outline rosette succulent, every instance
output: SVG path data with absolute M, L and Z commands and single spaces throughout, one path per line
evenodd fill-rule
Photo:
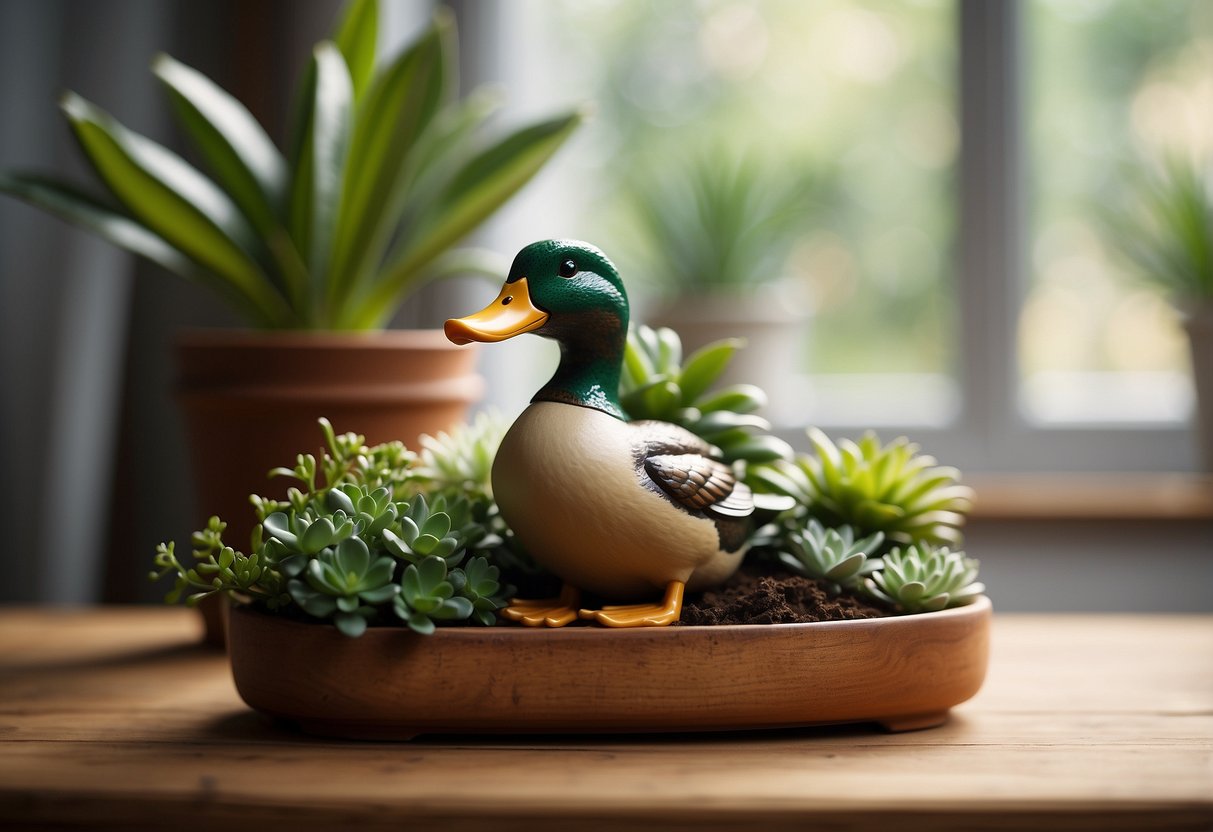
M 813 517 L 802 526 L 791 530 L 777 543 L 777 560 L 800 575 L 829 582 L 837 589 L 857 589 L 865 576 L 879 566 L 879 560 L 875 555 L 885 537 L 880 531 L 856 541 L 853 528 L 846 526 L 827 529 Z
M 820 520 L 826 527 L 851 526 L 860 534 L 883 533 L 889 542 L 903 544 L 923 542 L 956 546 L 963 540 L 960 529 L 971 506 L 973 490 L 957 483 L 959 473 L 956 468 L 937 466 L 934 457 L 918 453 L 919 447 L 902 436 L 883 446 L 875 433 L 869 432 L 857 443 L 845 439 L 836 445 L 820 430 L 812 427 L 807 432 L 815 453 L 797 455 L 793 461 L 778 461 L 750 472 L 750 484 L 794 498 L 802 512 Z
M 420 439 L 421 448 L 417 462 L 410 472 L 411 479 L 430 491 L 461 492 L 473 499 L 492 499 L 491 469 L 498 449 L 509 425 L 495 412 L 480 412 L 471 421 L 449 432 L 439 432 L 435 435 L 423 435 Z
M 758 387 L 744 384 L 711 390 L 733 356 L 745 343 L 739 339 L 724 339 L 701 348 L 683 362 L 681 340 L 673 330 L 666 328 L 654 329 L 641 325 L 633 328 L 628 335 L 620 387 L 620 402 L 631 419 L 667 421 L 685 427 L 720 449 L 726 461 L 766 462 L 791 458 L 792 450 L 784 441 L 769 434 L 770 423 L 755 413 L 767 404 L 766 394 Z
M 909 613 L 933 611 L 969 604 L 984 592 L 985 586 L 977 580 L 979 563 L 962 552 L 925 544 L 914 544 L 896 548 L 882 558 L 879 569 L 864 581 L 864 587 L 870 595 L 893 606 L 900 611 Z
M 288 591 L 292 599 L 309 615 L 322 619 L 332 618 L 338 629 L 347 636 L 357 637 L 365 631 L 368 620 L 376 615 L 376 605 L 390 601 L 400 593 L 401 587 L 393 582 L 395 561 L 387 556 L 372 557 L 369 547 L 358 537 L 343 539 L 335 548 L 325 548 L 307 562 L 303 577 L 288 581 Z
M 435 628 L 435 621 L 465 620 L 471 617 L 474 607 L 472 600 L 456 594 L 457 589 L 466 585 L 466 579 L 452 580 L 446 561 L 439 557 L 431 556 L 411 564 L 405 569 L 401 580 L 400 593 L 394 600 L 394 611 L 411 629 L 423 634 L 431 634 Z
M 469 520 L 466 500 L 456 500 L 448 512 L 446 496 L 439 495 L 431 508 L 424 495 L 419 494 L 411 500 L 397 530 L 387 529 L 383 532 L 384 545 L 391 554 L 413 565 L 432 557 L 440 559 L 454 567 L 463 559 L 469 538 L 483 537 L 483 529 Z M 455 529 L 452 511 L 468 524 Z

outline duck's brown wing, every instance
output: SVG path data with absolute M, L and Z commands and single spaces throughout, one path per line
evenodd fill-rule
M 753 495 L 748 487 L 737 481 L 729 465 L 696 453 L 660 454 L 646 457 L 643 462 L 644 469 L 654 483 L 675 502 L 685 508 L 723 517 L 740 518 L 749 516 L 754 510 Z

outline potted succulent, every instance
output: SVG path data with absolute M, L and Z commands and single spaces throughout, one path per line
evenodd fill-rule
M 360 435 L 338 435 L 323 421 L 326 449 L 319 459 L 302 453 L 293 467 L 274 471 L 296 481 L 286 500 L 253 499 L 257 525 L 247 554 L 226 545 L 218 517 L 193 538 L 193 560 L 179 557 L 171 543 L 158 548 L 154 576 L 176 579 L 169 601 L 229 592 L 242 601 L 233 609 L 229 647 L 237 689 L 252 707 L 321 734 L 385 739 L 433 732 L 703 730 L 874 720 L 894 730 L 936 726 L 951 707 L 975 694 L 985 674 L 990 607 L 976 578 L 977 563 L 955 550 L 972 493 L 905 439 L 884 445 L 874 436 L 837 444 L 812 430 L 813 454 L 793 454 L 747 417 L 760 393 L 753 388 L 714 389 L 736 344 L 723 340 L 683 361 L 668 358 L 660 375 L 649 370 L 651 350 L 663 344 L 668 356 L 682 351 L 674 333 L 636 329 L 628 340 L 632 379 L 622 399 L 640 409 L 638 390 L 682 390 L 698 404 L 683 408 L 683 424 L 723 443 L 740 474 L 755 487 L 779 498 L 750 532 L 750 564 L 733 584 L 688 600 L 683 626 L 611 630 L 586 625 L 557 631 L 510 626 L 497 616 L 518 583 L 533 587 L 542 576 L 500 516 L 489 472 L 505 431 L 500 421 L 484 415 L 451 433 L 422 439 L 416 454 L 397 442 L 368 448 Z M 803 604 L 781 619 L 756 604 L 770 596 Z
M 244 106 L 197 71 L 161 54 L 151 68 L 168 93 L 177 121 L 208 170 L 206 174 L 168 149 L 132 131 L 79 95 L 67 92 L 61 105 L 86 160 L 107 192 L 103 197 L 41 175 L 0 174 L 0 188 L 189 279 L 210 287 L 244 317 L 251 330 L 198 332 L 181 335 L 179 399 L 186 417 L 200 503 L 244 523 L 240 510 L 248 492 L 259 490 L 267 468 L 309 443 L 319 415 L 358 425 L 374 442 L 415 437 L 459 423 L 483 387 L 470 355 L 457 351 L 436 331 L 380 331 L 411 292 L 428 281 L 478 268 L 476 256 L 452 247 L 493 213 L 538 171 L 578 125 L 581 114 L 570 111 L 496 136 L 485 128 L 499 101 L 485 90 L 458 97 L 453 20 L 443 9 L 410 46 L 384 62 L 376 56 L 377 0 L 355 0 L 348 5 L 331 40 L 318 43 L 299 88 L 293 132 L 280 150 Z
M 1207 470 L 1213 470 L 1213 170 L 1172 159 L 1160 173 L 1142 177 L 1134 211 L 1117 216 L 1112 223 L 1116 244 L 1143 276 L 1167 293 L 1181 313 L 1189 339 L 1196 392 L 1199 432 Z
M 625 235 L 637 273 L 644 274 L 658 294 L 657 306 L 646 316 L 651 323 L 676 329 L 691 350 L 702 347 L 726 330 L 752 346 L 731 366 L 727 380 L 732 383 L 747 381 L 769 387 L 793 375 L 804 348 L 805 324 L 811 314 L 801 286 L 790 279 L 786 267 L 795 243 L 805 231 L 817 185 L 806 172 L 775 166 L 757 155 L 740 155 L 723 147 L 713 146 L 682 157 L 665 156 L 625 184 L 625 201 L 629 209 Z

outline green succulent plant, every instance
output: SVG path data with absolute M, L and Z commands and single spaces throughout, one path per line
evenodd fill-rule
M 312 455 L 300 455 L 294 468 L 279 468 L 270 473 L 294 477 L 301 486 L 289 489 L 286 501 L 250 498 L 259 520 L 247 556 L 222 542 L 225 525 L 217 518 L 193 536 L 195 564 L 187 567 L 176 556 L 172 542 L 157 547 L 155 580 L 172 573 L 177 580 L 166 601 L 177 603 L 189 589 L 188 604 L 219 592 L 232 593 L 275 609 L 293 606 L 310 617 L 331 621 L 344 635 L 359 636 L 370 623 L 384 623 L 398 616 L 417 632 L 432 632 L 435 622 L 471 621 L 491 626 L 511 589 L 500 582 L 500 569 L 489 559 L 514 557 L 483 518 L 496 514 L 490 504 L 477 505 L 461 492 L 427 493 L 417 491 L 407 468 L 419 459 L 397 442 L 366 448 L 363 437 L 355 434 L 337 435 L 326 420 L 320 420 L 328 448 L 318 462 Z M 403 464 L 404 470 L 386 470 L 391 464 Z
M 481 411 L 470 421 L 449 432 L 440 432 L 435 435 L 423 435 L 420 439 L 419 459 L 410 472 L 411 479 L 432 491 L 464 493 L 474 500 L 478 498 L 492 500 L 491 470 L 497 451 L 509 425 L 496 411 Z
M 770 422 L 755 414 L 768 402 L 765 393 L 754 385 L 737 385 L 717 390 L 711 389 L 737 350 L 745 344 L 738 339 L 726 339 L 712 343 L 695 352 L 683 362 L 681 341 L 677 333 L 667 328 L 654 329 L 641 325 L 631 329 L 628 335 L 620 387 L 620 402 L 631 419 L 668 421 L 688 429 L 720 449 L 726 461 L 766 462 L 792 458 L 792 450 L 785 441 L 769 434 Z
M 389 528 L 383 532 L 384 541 L 388 550 L 395 556 L 412 564 L 417 564 L 428 558 L 439 558 L 451 566 L 458 565 L 464 556 L 466 544 L 458 529 L 452 535 L 452 517 L 446 510 L 446 499 L 442 496 L 438 497 L 433 508 L 429 506 L 424 495 L 418 495 L 410 501 L 408 511 L 402 516 L 398 534 Z
M 831 583 L 837 589 L 857 590 L 865 577 L 878 567 L 880 561 L 875 555 L 884 541 L 884 535 L 879 531 L 856 541 L 852 527 L 826 528 L 814 518 L 809 518 L 807 523 L 795 525 L 775 543 L 776 556 L 779 561 L 797 574 Z
M 281 574 L 259 549 L 258 542 L 259 528 L 254 537 L 253 554 L 248 555 L 223 544 L 222 534 L 227 525 L 217 517 L 211 517 L 206 528 L 192 534 L 194 565 L 186 566 L 177 558 L 174 542 L 158 544 L 154 560 L 155 570 L 150 573 L 150 579 L 159 580 L 170 574 L 175 577 L 173 589 L 166 595 L 166 603 L 177 603 L 184 599 L 191 607 L 208 596 L 227 591 L 233 591 L 258 600 L 274 610 L 290 603 Z
M 444 9 L 414 43 L 387 62 L 377 63 L 378 0 L 353 0 L 331 40 L 318 43 L 298 91 L 294 127 L 283 154 L 244 106 L 199 72 L 162 54 L 153 62 L 153 73 L 165 85 L 179 125 L 209 170 L 209 176 L 167 148 L 123 126 L 109 114 L 72 92 L 63 97 L 62 108 L 87 161 L 109 194 L 98 197 L 54 178 L 25 174 L 0 174 L 1 189 L 187 278 L 210 286 L 257 327 L 295 329 L 369 329 L 384 326 L 407 294 L 429 279 L 479 268 L 477 257 L 451 248 L 498 209 L 541 168 L 581 122 L 580 113 L 569 112 L 492 137 L 484 129 L 498 102 L 483 90 L 457 98 L 455 29 Z
M 500 570 L 497 566 L 490 564 L 486 557 L 473 557 L 464 566 L 463 572 L 464 584 L 456 588 L 473 603 L 472 617 L 484 625 L 492 625 L 496 619 L 496 611 L 502 607 L 500 596 L 502 588 L 500 581 Z
M 427 635 L 435 632 L 435 621 L 467 620 L 475 610 L 472 600 L 456 594 L 456 586 L 466 586 L 466 580 L 451 581 L 447 563 L 441 557 L 427 557 L 406 567 L 401 582 L 401 592 L 394 600 L 394 612 L 415 631 Z
M 1203 170 L 1194 163 L 1171 159 L 1159 173 L 1139 175 L 1137 183 L 1138 198 L 1132 201 L 1132 206 L 1110 218 L 1112 238 L 1121 251 L 1137 268 L 1145 278 L 1161 287 L 1179 306 L 1193 306 L 1213 301 L 1213 168 Z
M 892 605 L 900 611 L 909 613 L 933 611 L 969 604 L 985 591 L 984 585 L 977 581 L 979 562 L 944 546 L 939 548 L 924 543 L 895 548 L 881 559 L 880 567 L 864 581 L 864 587 L 871 596 Z
M 827 527 L 852 526 L 858 534 L 882 533 L 889 542 L 903 544 L 923 542 L 958 546 L 962 541 L 961 527 L 971 506 L 973 490 L 957 483 L 959 472 L 954 468 L 937 466 L 934 457 L 918 453 L 919 447 L 902 436 L 883 446 L 876 434 L 868 431 L 858 443 L 844 439 L 837 446 L 820 430 L 812 427 L 807 432 L 815 453 L 797 455 L 793 461 L 778 461 L 750 472 L 750 484 L 793 498 L 805 514 L 817 518 Z
M 323 549 L 307 563 L 303 579 L 293 578 L 288 583 L 288 592 L 297 605 L 311 616 L 322 619 L 332 618 L 337 628 L 350 638 L 360 636 L 366 629 L 368 620 L 377 614 L 376 606 L 399 596 L 401 586 L 393 582 L 395 561 L 387 556 L 372 557 L 369 547 L 358 537 L 350 537 L 343 540 L 334 548 Z

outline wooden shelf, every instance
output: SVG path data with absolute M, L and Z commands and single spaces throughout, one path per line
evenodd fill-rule
M 1135 473 L 1064 474 L 985 474 L 966 477 L 964 481 L 975 490 L 976 496 L 972 518 L 979 520 L 1192 520 L 1213 519 L 1213 477 L 1195 474 Z
M 635 832 L 820 828 L 926 830 L 997 829 L 1207 829 L 1213 827 L 1213 616 L 1022 616 L 995 614 L 991 671 L 982 691 L 939 729 L 889 735 L 869 726 L 672 736 L 437 737 L 401 744 L 315 740 L 258 717 L 238 700 L 224 654 L 198 647 L 199 620 L 187 610 L 157 608 L 83 612 L 0 609 L 0 828 L 227 830 L 434 829 L 537 832 L 626 828 Z

